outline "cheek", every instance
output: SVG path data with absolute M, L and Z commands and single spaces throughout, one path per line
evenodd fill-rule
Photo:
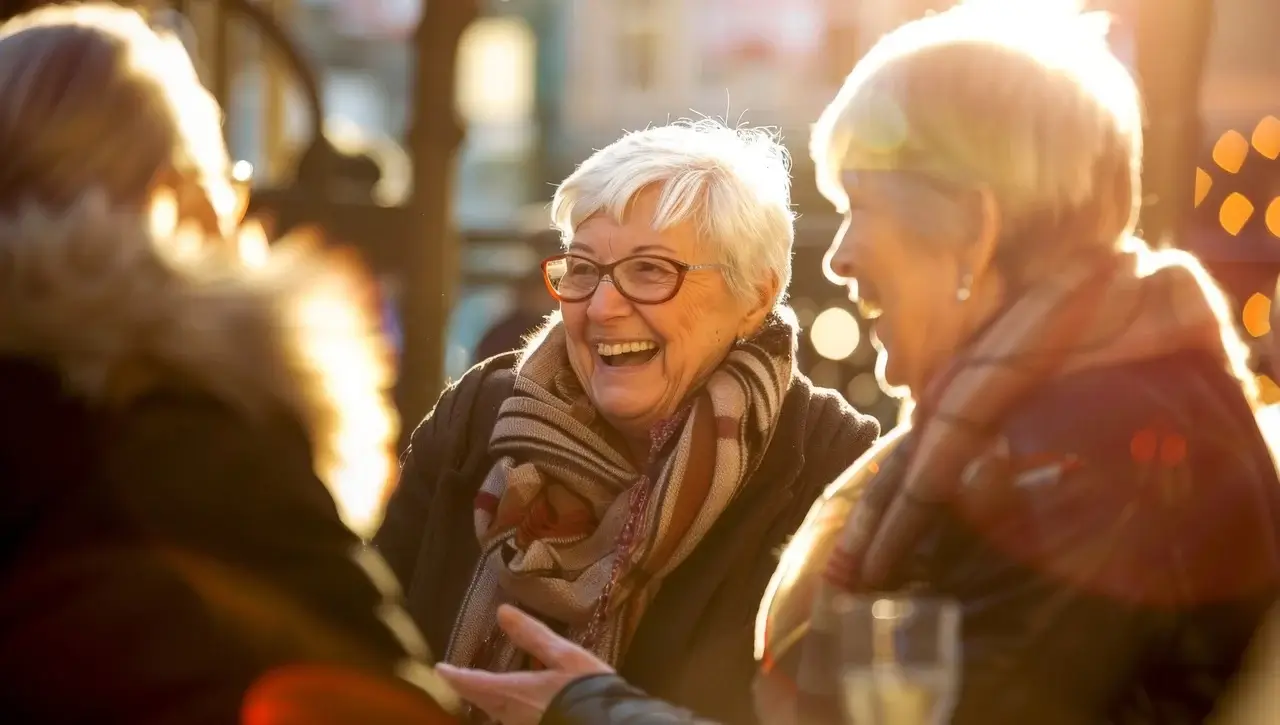
M 670 303 L 652 308 L 642 313 L 648 325 L 673 351 L 672 362 L 699 367 L 708 359 L 727 349 L 732 342 L 739 320 L 727 295 L 709 294 L 704 290 L 686 296 L 683 293 Z
M 587 325 L 587 319 L 584 304 L 562 304 L 561 309 L 561 321 L 564 328 L 570 349 L 571 358 L 575 355 L 575 351 L 585 351 L 586 347 L 585 338 L 585 333 Z

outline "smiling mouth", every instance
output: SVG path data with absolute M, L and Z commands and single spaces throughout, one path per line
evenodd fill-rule
M 850 301 L 854 303 L 863 319 L 869 321 L 879 317 L 882 313 L 882 309 L 878 301 L 878 295 L 874 287 L 868 283 L 851 280 L 848 284 L 848 294 Z
M 658 346 L 655 342 L 646 340 L 615 343 L 599 343 L 596 347 L 596 351 L 603 363 L 611 367 L 628 367 L 641 365 L 650 361 L 656 356 L 659 350 Z

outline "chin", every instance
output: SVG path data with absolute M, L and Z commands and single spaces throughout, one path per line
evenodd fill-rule
M 635 394 L 639 391 L 631 390 L 621 390 L 612 385 L 606 386 L 595 385 L 592 390 L 591 401 L 597 411 L 608 420 L 634 420 L 644 418 L 653 407 L 652 401 L 644 400 Z
M 905 398 L 911 395 L 911 383 L 898 367 L 891 362 L 891 357 L 882 348 L 877 359 L 876 368 L 876 378 L 882 390 L 885 394 L 895 398 Z

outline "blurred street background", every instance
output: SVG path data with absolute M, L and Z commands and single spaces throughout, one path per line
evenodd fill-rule
M 897 408 L 878 388 L 872 370 L 875 354 L 842 290 L 824 281 L 819 260 L 840 220 L 817 192 L 807 154 L 808 128 L 862 53 L 887 29 L 950 2 L 915 0 L 429 0 L 206 0 L 156 3 L 157 15 L 182 31 L 225 110 L 232 156 L 253 166 L 254 206 L 285 224 L 318 224 L 332 241 L 357 247 L 381 280 L 387 324 L 402 350 L 400 405 L 405 422 L 420 419 L 446 380 L 458 377 L 476 358 L 486 333 L 501 323 L 516 331 L 552 308 L 534 273 L 559 242 L 549 230 L 546 207 L 556 183 L 592 152 L 628 130 L 698 115 L 778 128 L 794 156 L 794 199 L 799 216 L 792 302 L 805 328 L 800 363 L 817 383 L 839 389 L 857 406 L 890 422 Z M 1280 3 L 1275 0 L 1110 0 L 1090 5 L 1114 13 L 1112 43 L 1140 79 L 1148 110 L 1145 235 L 1154 241 L 1185 246 L 1200 255 L 1231 293 L 1241 324 L 1253 339 L 1264 340 L 1280 257 Z M 1275 384 L 1265 378 L 1266 393 L 1280 400 Z

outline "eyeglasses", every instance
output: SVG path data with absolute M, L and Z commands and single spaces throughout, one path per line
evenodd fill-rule
M 581 302 L 591 297 L 606 277 L 622 296 L 636 304 L 659 304 L 670 300 L 678 293 L 688 272 L 705 269 L 720 268 L 721 264 L 705 264 L 691 265 L 661 256 L 641 255 L 623 258 L 608 264 L 601 264 L 587 258 L 571 254 L 552 256 L 541 263 L 545 283 L 552 296 L 560 302 Z

